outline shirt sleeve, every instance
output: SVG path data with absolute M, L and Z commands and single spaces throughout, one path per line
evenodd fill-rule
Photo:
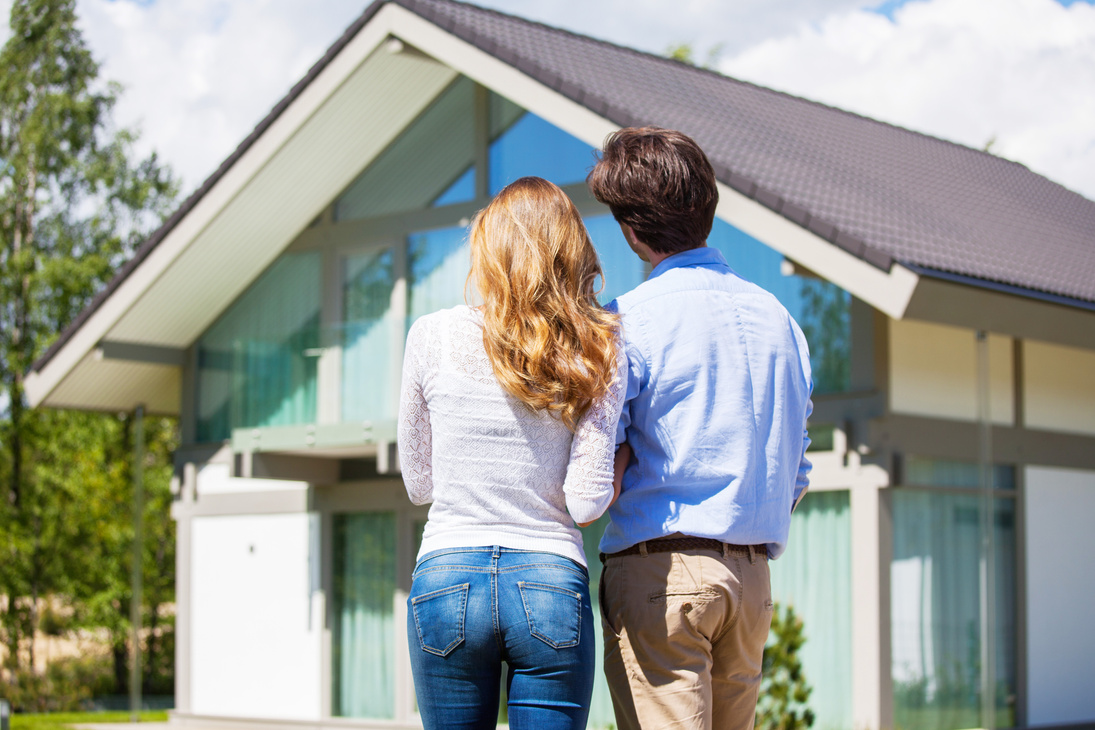
M 425 355 L 427 333 L 424 320 L 420 319 L 413 325 L 408 333 L 404 357 L 398 417 L 398 450 L 403 479 L 410 499 L 416 505 L 427 504 L 433 501 L 432 456 L 432 435 L 429 410 L 424 393 L 423 383 L 426 370 Z
M 812 468 L 811 462 L 807 459 L 806 455 L 808 447 L 811 442 L 806 425 L 806 421 L 812 412 L 812 400 L 807 400 L 806 415 L 803 427 L 803 437 L 802 454 L 798 468 L 791 510 L 793 512 L 807 491 L 809 486 L 809 480 L 808 475 Z
M 636 345 L 634 339 L 637 332 L 625 329 L 628 323 L 621 322 L 623 340 L 622 348 L 625 354 L 624 369 L 624 392 L 620 418 L 615 429 L 615 443 L 617 447 L 627 441 L 627 430 L 631 424 L 631 403 L 638 395 L 645 371 L 645 361 L 639 349 Z
M 799 347 L 801 363 L 805 380 L 805 412 L 802 423 L 803 443 L 796 478 L 791 509 L 792 513 L 807 492 L 809 484 L 808 475 L 812 468 L 812 464 L 806 457 L 808 447 L 811 442 L 808 433 L 808 421 L 812 412 L 813 406 L 811 398 L 813 385 L 808 344 L 802 331 L 792 320 L 794 334 Z
M 579 422 L 573 436 L 564 486 L 567 508 L 576 523 L 593 522 L 608 509 L 613 497 L 613 470 L 616 432 L 627 381 L 627 357 L 622 341 L 617 340 L 617 352 L 616 371 L 608 390 L 590 406 Z

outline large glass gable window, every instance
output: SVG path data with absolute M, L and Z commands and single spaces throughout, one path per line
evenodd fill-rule
M 335 203 L 335 220 L 364 219 L 422 209 L 434 204 L 465 202 L 474 198 L 475 124 L 475 84 L 462 76 L 451 85 L 383 152 L 368 166 Z
M 197 434 L 199 442 L 228 439 L 232 428 L 277 426 L 314 421 L 316 411 L 316 363 L 319 352 L 320 286 L 320 258 L 318 254 L 291 254 L 280 257 L 197 342 Z
M 596 161 L 595 150 L 583 142 L 552 125 L 537 115 L 525 111 L 503 97 L 491 94 L 490 113 L 492 125 L 492 140 L 489 153 L 489 193 L 493 196 L 509 183 L 523 176 L 539 176 L 561 186 L 582 182 Z
M 389 247 L 346 256 L 343 263 L 342 336 L 342 381 L 341 385 L 342 421 L 394 419 L 397 408 L 391 383 L 394 377 L 392 350 L 399 347 L 401 340 L 395 339 L 395 314 L 392 310 L 392 296 L 395 282 L 393 254 Z

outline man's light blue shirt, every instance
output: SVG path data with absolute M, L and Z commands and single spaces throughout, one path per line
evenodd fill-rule
M 812 383 L 808 347 L 799 326 L 773 295 L 736 275 L 718 250 L 702 247 L 673 255 L 660 262 L 646 281 L 611 304 L 621 315 L 629 368 L 626 398 L 616 440 L 630 444 L 634 454 L 624 476 L 622 494 L 609 511 L 611 520 L 599 547 L 605 553 L 617 552 L 642 541 L 679 533 L 742 545 L 767 544 L 770 557 L 778 557 L 786 546 L 792 509 L 808 486 L 806 419 L 810 415 Z

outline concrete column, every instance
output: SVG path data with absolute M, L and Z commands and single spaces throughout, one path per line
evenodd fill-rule
M 190 691 L 190 654 L 191 634 L 190 630 L 191 562 L 191 532 L 192 518 L 189 511 L 195 497 L 197 468 L 194 463 L 187 462 L 183 466 L 183 474 L 179 500 L 173 506 L 172 515 L 176 521 L 176 615 L 175 638 L 175 711 L 184 714 L 191 712 Z
M 874 486 L 856 486 L 850 490 L 852 573 L 852 716 L 854 730 L 886 730 L 893 727 L 893 699 L 891 675 L 890 629 L 890 585 L 889 576 L 892 553 L 892 528 L 889 493 Z

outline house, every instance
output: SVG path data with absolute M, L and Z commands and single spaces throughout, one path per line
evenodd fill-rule
M 406 499 L 392 442 L 404 334 L 416 316 L 462 302 L 469 256 L 463 241 L 468 219 L 507 181 L 532 173 L 561 184 L 582 212 L 606 268 L 605 300 L 638 284 L 646 273 L 583 182 L 601 140 L 619 126 L 649 124 L 684 130 L 703 146 L 716 166 L 721 198 L 711 239 L 738 272 L 774 292 L 797 318 L 811 343 L 816 382 L 810 493 L 795 516 L 788 552 L 771 566 L 776 597 L 803 618 L 807 640 L 803 656 L 818 728 L 933 730 L 1081 723 L 1095 721 L 1095 637 L 1086 616 L 1095 601 L 1095 533 L 1085 522 L 1095 511 L 1095 204 L 1008 160 L 675 62 L 450 0 L 376 1 L 222 165 L 147 242 L 27 375 L 27 397 L 38 406 L 178 414 L 182 438 L 177 460 L 178 579 L 176 724 L 198 727 L 417 727 L 404 626 L 409 579 L 426 511 Z M 604 683 L 595 692 L 591 727 L 612 722 Z M 587 553 L 596 553 L 597 525 L 587 530 Z

